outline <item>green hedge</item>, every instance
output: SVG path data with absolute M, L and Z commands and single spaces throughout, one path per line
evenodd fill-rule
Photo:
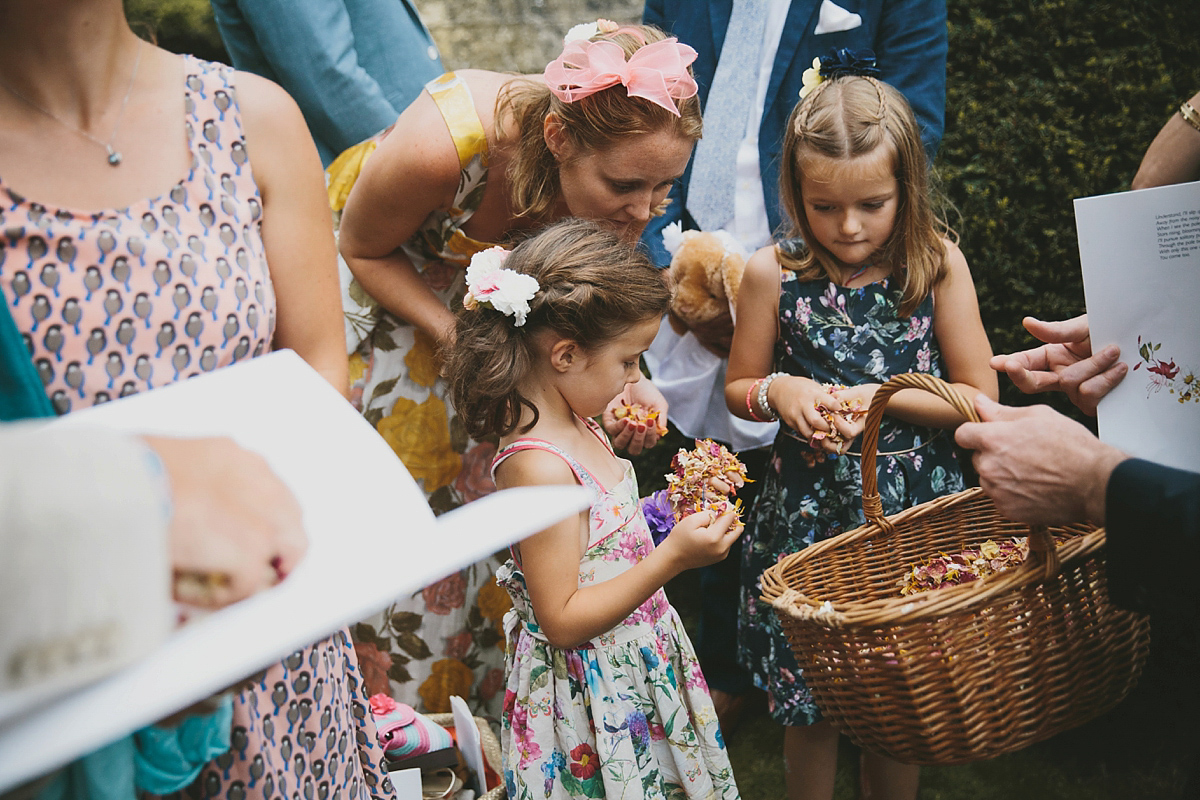
M 996 353 L 1029 347 L 1032 341 L 1019 324 L 1024 314 L 1057 320 L 1083 311 L 1083 292 L 1071 199 L 1127 189 L 1148 144 L 1178 104 L 1200 89 L 1200 1 L 1166 0 L 1119 3 L 1091 0 L 951 0 L 946 134 L 936 163 L 945 193 L 960 215 L 953 218 L 977 285 L 983 317 Z M 1009 403 L 1021 397 L 1007 384 L 1001 389 Z

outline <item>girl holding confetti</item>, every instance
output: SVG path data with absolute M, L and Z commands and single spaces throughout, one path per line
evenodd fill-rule
M 968 266 L 947 225 L 932 210 L 927 183 L 927 164 L 915 119 L 902 94 L 874 78 L 874 55 L 840 52 L 820 61 L 805 77 L 805 90 L 789 121 L 784 140 L 782 197 L 798 238 L 758 251 L 746 265 L 725 389 L 728 408 L 745 419 L 782 420 L 762 489 L 750 515 L 744 548 L 738 657 L 768 694 L 771 715 L 785 726 L 785 771 L 789 799 L 833 797 L 838 735 L 814 703 L 772 608 L 758 604 L 760 574 L 782 556 L 862 524 L 859 437 L 874 392 L 892 375 L 913 371 L 945 377 L 970 399 L 981 391 L 994 399 L 999 392 Z M 965 420 L 947 403 L 920 390 L 904 390 L 891 397 L 879 435 L 879 488 L 885 515 L 964 488 L 949 430 Z M 862 766 L 863 797 L 915 798 L 919 770 L 864 751 Z
M 639 253 L 593 222 L 569 221 L 555 225 L 506 254 L 496 248 L 476 255 L 467 271 L 467 291 L 446 368 L 453 401 L 473 437 L 499 436 L 500 448 L 491 468 L 498 487 L 581 484 L 594 496 L 591 509 L 521 541 L 496 577 L 512 596 L 515 608 L 506 618 L 506 689 L 502 729 L 504 777 L 509 798 L 657 797 L 730 799 L 739 797 L 708 692 L 690 643 L 661 586 L 681 571 L 721 560 L 741 531 L 732 509 L 719 516 L 708 510 L 686 516 L 656 549 L 639 507 L 636 479 L 630 462 L 616 457 L 601 429 L 592 421 L 626 385 L 640 380 L 639 359 L 654 337 L 671 298 L 661 272 Z

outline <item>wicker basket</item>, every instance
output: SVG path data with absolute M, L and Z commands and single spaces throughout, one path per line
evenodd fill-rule
M 1077 725 L 1115 706 L 1136 682 L 1149 646 L 1148 618 L 1113 607 L 1105 591 L 1104 530 L 1081 525 L 1035 530 L 1003 519 L 979 488 L 924 503 L 886 519 L 882 514 L 875 464 L 879 427 L 888 398 L 902 388 L 924 389 L 940 396 L 972 420 L 979 421 L 973 407 L 953 387 L 925 374 L 902 374 L 877 391 L 865 421 L 862 464 L 865 525 L 785 557 L 762 575 L 762 599 L 775 608 L 822 714 L 860 746 L 911 764 L 952 764 L 980 760 L 1016 750 Z M 982 580 L 911 596 L 901 596 L 898 582 L 914 564 L 996 538 L 1029 535 L 1031 554 L 1024 564 Z

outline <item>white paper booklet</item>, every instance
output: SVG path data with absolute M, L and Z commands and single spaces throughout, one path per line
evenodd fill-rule
M 1130 370 L 1123 382 L 1102 401 L 1098 410 L 1099 434 L 1104 441 L 1132 455 L 1179 468 L 1200 472 L 1200 182 L 1076 199 L 1074 203 L 1092 345 L 1095 350 L 1115 342 Z
M 436 519 L 410 475 L 388 446 L 348 403 L 294 353 L 282 351 L 168 387 L 76 413 L 50 424 L 110 428 L 129 432 L 182 435 L 226 435 L 263 456 L 299 499 L 310 541 L 309 553 L 281 585 L 186 625 L 150 656 L 118 673 L 71 694 L 52 698 L 6 695 L 0 701 L 11 710 L 36 700 L 35 708 L 0 727 L 0 792 L 55 768 L 247 677 L 291 652 L 383 608 L 393 601 L 588 506 L 587 491 L 577 487 L 510 490 L 496 493 Z

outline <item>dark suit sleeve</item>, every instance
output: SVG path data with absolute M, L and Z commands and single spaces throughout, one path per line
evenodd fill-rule
M 944 132 L 946 88 L 946 62 L 948 46 L 946 1 L 942 0 L 885 0 L 874 47 L 883 80 L 895 87 L 907 98 L 915 113 L 927 153 L 932 161 Z
M 1200 577 L 1196 573 L 1200 557 L 1200 474 L 1172 468 L 1139 459 L 1129 459 L 1116 466 L 1106 489 L 1107 575 L 1109 594 L 1114 603 L 1128 609 L 1148 613 L 1170 611 L 1192 616 L 1200 609 Z
M 667 30 L 664 0 L 647 0 L 645 3 L 642 18 L 642 23 L 648 25 L 653 25 L 663 30 Z
M 662 217 L 651 218 L 641 238 L 641 242 L 653 262 L 660 267 L 669 266 L 670 257 L 662 243 L 662 231 L 668 225 L 681 219 L 684 203 L 684 195 L 680 181 L 673 186 L 669 194 L 671 201 Z M 668 18 L 665 0 L 647 0 L 644 7 L 642 20 L 643 24 L 653 25 L 670 33 L 673 26 L 673 20 Z

